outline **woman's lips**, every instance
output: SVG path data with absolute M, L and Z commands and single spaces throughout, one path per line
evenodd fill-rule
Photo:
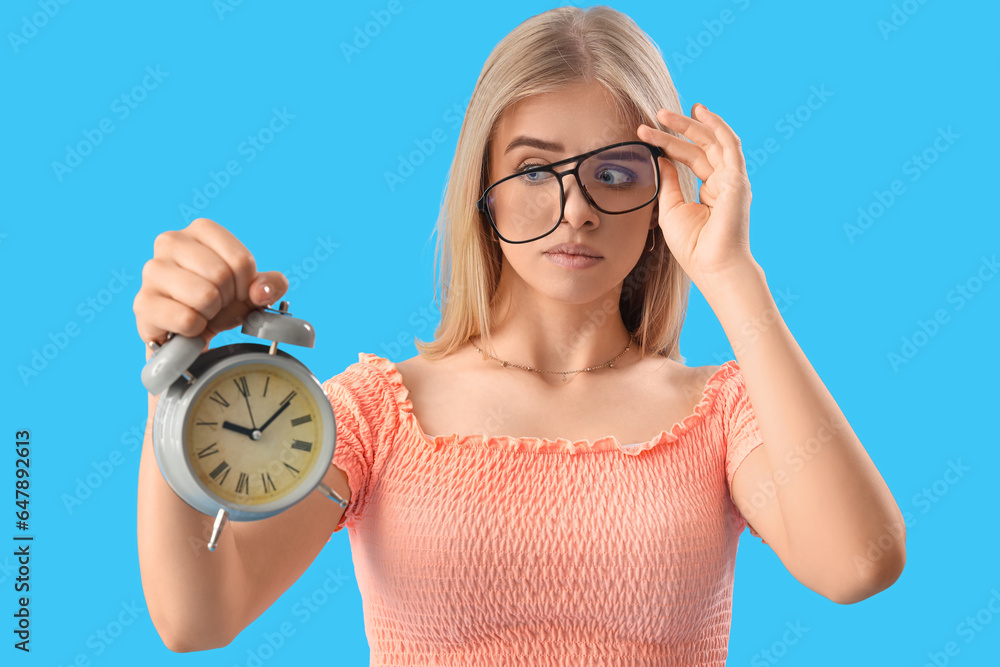
M 603 258 L 580 255 L 576 255 L 565 253 L 546 253 L 546 257 L 555 264 L 568 268 L 587 268 L 595 265 L 604 259 Z

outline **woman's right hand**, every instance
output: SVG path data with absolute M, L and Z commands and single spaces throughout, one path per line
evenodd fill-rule
M 143 267 L 141 285 L 133 304 L 138 333 L 144 342 L 165 343 L 167 332 L 204 339 L 206 351 L 210 340 L 218 333 L 241 325 L 249 312 L 276 302 L 288 289 L 288 279 L 279 271 L 258 272 L 253 256 L 240 241 L 222 226 L 207 218 L 197 218 L 186 229 L 165 231 L 157 236 L 154 242 L 154 256 Z M 147 345 L 147 360 L 153 351 Z

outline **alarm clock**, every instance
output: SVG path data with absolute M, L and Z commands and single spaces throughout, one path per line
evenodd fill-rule
M 213 552 L 226 521 L 255 521 L 276 515 L 318 490 L 343 508 L 348 503 L 322 481 L 335 452 L 336 428 L 333 410 L 321 384 L 303 363 L 277 347 L 279 342 L 313 348 L 316 333 L 309 323 L 288 314 L 288 301 L 282 301 L 278 311 L 266 307 L 249 312 L 241 330 L 244 334 L 270 341 L 270 345 L 240 342 L 202 352 L 204 339 L 170 334 L 164 344 L 149 343 L 154 353 L 142 370 L 142 383 L 152 395 L 161 395 L 154 417 L 152 440 L 157 463 L 167 483 L 179 497 L 196 510 L 216 518 L 208 547 Z

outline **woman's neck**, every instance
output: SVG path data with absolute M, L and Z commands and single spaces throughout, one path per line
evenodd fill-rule
M 514 300 L 501 298 L 497 306 L 497 319 L 489 340 L 482 336 L 472 338 L 475 345 L 503 361 L 536 369 L 551 371 L 570 371 L 598 366 L 618 357 L 613 363 L 620 366 L 629 365 L 639 358 L 637 345 L 622 321 L 617 296 L 606 295 L 589 303 L 573 304 L 541 298 Z M 618 358 L 627 345 L 629 350 Z

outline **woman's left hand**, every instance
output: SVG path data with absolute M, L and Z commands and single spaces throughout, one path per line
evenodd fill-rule
M 675 168 L 669 158 L 658 158 L 662 184 L 658 197 L 658 222 L 670 251 L 688 275 L 700 289 L 746 267 L 755 265 L 749 246 L 749 211 L 751 196 L 749 180 L 739 138 L 722 118 L 696 103 L 691 118 L 662 108 L 658 113 L 658 120 L 690 141 L 642 124 L 637 133 L 640 139 L 663 148 L 667 156 L 688 166 L 702 182 L 699 192 L 700 202 L 685 202 Z

